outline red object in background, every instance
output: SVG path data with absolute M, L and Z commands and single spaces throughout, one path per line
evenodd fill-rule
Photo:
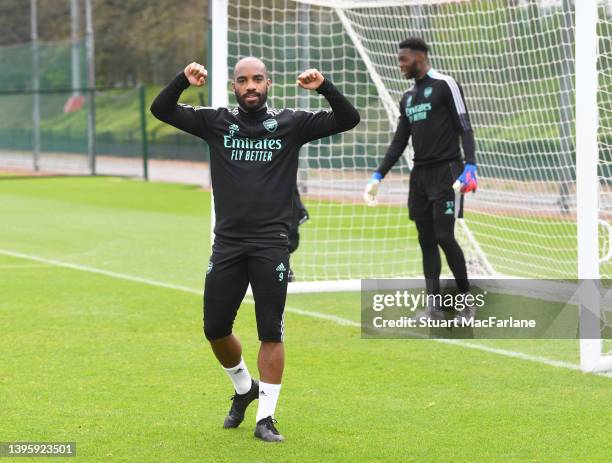
M 65 114 L 66 113 L 73 112 L 80 110 L 83 106 L 85 100 L 84 96 L 79 95 L 77 96 L 70 96 L 66 102 L 63 109 Z

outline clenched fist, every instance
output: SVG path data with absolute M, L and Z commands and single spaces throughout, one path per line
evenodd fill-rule
M 205 85 L 208 74 L 207 71 L 203 66 L 195 62 L 193 62 L 185 68 L 184 73 L 188 80 L 190 84 L 199 87 Z
M 323 75 L 316 69 L 308 69 L 299 75 L 297 79 L 297 84 L 301 87 L 310 90 L 314 90 L 320 87 L 324 80 Z

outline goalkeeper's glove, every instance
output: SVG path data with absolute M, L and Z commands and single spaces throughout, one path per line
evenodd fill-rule
M 375 206 L 379 203 L 376 199 L 380 183 L 383 177 L 379 172 L 374 172 L 374 173 L 366 186 L 364 193 L 364 200 L 368 206 Z
M 460 191 L 461 193 L 474 192 L 476 191 L 478 186 L 477 179 L 476 175 L 477 169 L 476 165 L 469 163 L 465 165 L 463 173 L 462 173 L 454 184 L 453 187 L 456 191 Z

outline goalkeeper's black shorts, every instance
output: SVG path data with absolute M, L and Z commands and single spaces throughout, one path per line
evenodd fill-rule
M 463 163 L 460 159 L 456 161 L 447 161 L 431 165 L 415 166 L 410 174 L 408 205 L 410 219 L 416 221 L 438 219 L 447 217 L 454 218 L 463 217 L 463 195 L 454 193 L 453 184 L 461 174 L 463 170 Z
M 283 340 L 284 330 L 284 311 L 287 289 L 287 273 L 289 266 L 289 254 L 286 241 L 271 245 L 239 244 L 216 239 L 214 244 L 205 279 L 204 298 L 204 334 L 209 341 L 225 337 L 231 334 L 235 317 L 250 283 L 253 293 L 259 341 L 279 342 Z

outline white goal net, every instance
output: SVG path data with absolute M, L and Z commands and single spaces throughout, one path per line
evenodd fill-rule
M 383 182 L 379 197 L 383 205 L 375 209 L 364 207 L 361 198 L 362 188 L 384 154 L 395 127 L 400 97 L 411 85 L 400 73 L 397 64 L 397 43 L 408 36 L 422 36 L 431 46 L 432 67 L 453 77 L 463 86 L 476 135 L 480 183 L 479 193 L 466 197 L 466 224 L 457 227 L 473 273 L 537 277 L 571 277 L 576 275 L 576 245 L 574 140 L 573 11 L 569 2 L 497 1 L 312 2 L 241 0 L 229 4 L 229 66 L 247 54 L 261 57 L 268 66 L 273 80 L 270 102 L 271 106 L 325 108 L 324 98 L 297 89 L 294 80 L 301 69 L 316 66 L 338 86 L 360 110 L 363 120 L 355 131 L 305 146 L 301 155 L 300 185 L 313 221 L 302 228 L 302 246 L 293 259 L 300 280 L 332 280 L 371 277 L 415 276 L 421 273 L 420 250 L 406 212 L 410 152 L 401 160 Z
M 365 207 L 361 191 L 386 151 L 396 125 L 400 97 L 413 84 L 402 77 L 397 64 L 397 44 L 407 37 L 420 36 L 430 44 L 432 67 L 451 76 L 462 85 L 475 132 L 480 191 L 466 197 L 465 221 L 458 221 L 457 233 L 466 252 L 470 274 L 569 279 L 578 277 L 576 168 L 575 7 L 574 0 L 380 0 L 301 0 L 235 0 L 228 7 L 228 66 L 230 70 L 239 58 L 251 55 L 261 58 L 269 68 L 273 84 L 269 100 L 270 106 L 324 109 L 327 105 L 321 96 L 298 89 L 294 81 L 301 70 L 316 66 L 341 89 L 360 111 L 363 120 L 354 131 L 306 145 L 301 152 L 298 183 L 312 220 L 301 228 L 301 246 L 291 260 L 299 281 L 351 280 L 373 278 L 422 276 L 421 257 L 414 226 L 408 220 L 406 207 L 411 148 L 382 182 L 378 208 Z M 609 225 L 612 209 L 612 0 L 599 1 L 598 107 L 599 111 L 599 229 L 600 273 L 603 279 L 612 276 L 612 229 Z

